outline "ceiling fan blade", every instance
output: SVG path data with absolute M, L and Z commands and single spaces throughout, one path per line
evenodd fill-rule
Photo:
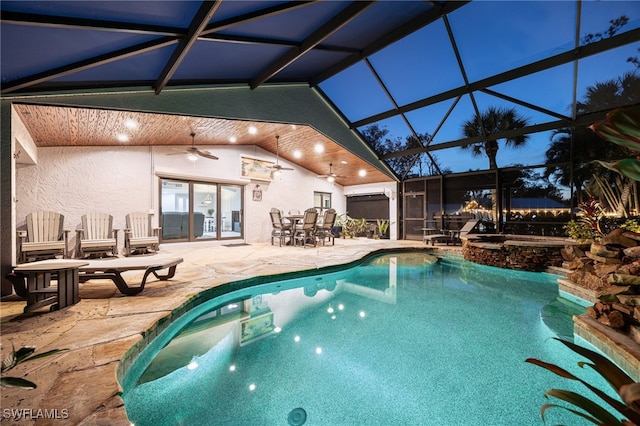
M 201 150 L 197 150 L 197 154 L 203 157 L 214 160 L 218 160 L 218 157 L 215 156 L 207 152 Z
M 179 151 L 170 153 L 166 153 L 165 155 L 183 155 L 189 152 L 182 150 Z
M 279 171 L 284 170 L 290 170 L 290 171 L 294 170 L 293 168 L 285 167 L 278 164 L 274 164 L 274 165 L 268 167 L 268 168 Z

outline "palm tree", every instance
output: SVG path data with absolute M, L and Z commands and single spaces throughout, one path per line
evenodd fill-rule
M 496 158 L 499 147 L 498 139 L 494 136 L 498 133 L 510 130 L 522 128 L 529 124 L 527 119 L 519 115 L 515 108 L 504 108 L 491 106 L 484 112 L 479 114 L 475 114 L 473 118 L 463 123 L 462 128 L 464 135 L 469 138 L 473 137 L 484 136 L 485 141 L 461 146 L 462 149 L 471 150 L 472 156 L 481 156 L 484 154 L 489 158 L 489 169 L 498 169 Z M 521 147 L 525 145 L 528 140 L 528 135 L 520 135 L 509 137 L 504 139 L 505 145 L 513 147 Z
M 578 203 L 583 200 L 585 189 L 593 175 L 597 174 L 609 182 L 614 182 L 614 176 L 611 171 L 606 170 L 591 161 L 595 159 L 606 160 L 615 160 L 629 156 L 629 151 L 621 146 L 604 142 L 585 125 L 573 129 L 568 127 L 558 129 L 553 132 L 549 148 L 546 152 L 547 168 L 545 176 L 564 186 L 569 186 L 573 177 L 574 195 Z M 637 104 L 640 100 L 640 76 L 636 70 L 624 73 L 620 78 L 595 83 L 587 88 L 582 101 L 576 104 L 578 116 L 592 112 L 612 110 L 617 107 Z M 570 168 L 571 155 L 573 155 L 573 172 Z M 572 139 L 574 140 L 574 148 L 572 153 L 571 147 Z

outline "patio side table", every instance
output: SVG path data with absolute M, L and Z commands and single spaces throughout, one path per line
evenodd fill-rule
M 14 270 L 18 282 L 22 282 L 26 286 L 25 293 L 27 304 L 24 309 L 25 313 L 51 304 L 50 311 L 64 308 L 79 302 L 79 268 L 89 264 L 85 261 L 57 259 L 47 260 L 17 265 Z M 51 286 L 51 281 L 57 281 L 56 287 Z

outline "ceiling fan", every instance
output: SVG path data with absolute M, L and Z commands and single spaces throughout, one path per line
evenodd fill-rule
M 218 160 L 218 158 L 207 151 L 202 150 L 198 149 L 195 145 L 195 133 L 191 131 L 190 135 L 192 139 L 192 145 L 187 147 L 185 150 L 180 150 L 183 152 L 177 153 L 171 153 L 166 155 L 175 155 L 183 153 L 186 153 L 189 159 L 193 161 L 197 160 L 198 156 L 214 160 Z
M 342 176 L 338 175 L 337 174 L 332 172 L 332 163 L 329 163 L 330 167 L 329 174 L 325 175 L 318 175 L 319 178 L 325 178 L 330 182 L 334 182 L 336 178 L 346 178 L 346 176 Z
M 276 163 L 269 168 L 273 169 L 276 173 L 277 172 L 284 170 L 294 170 L 293 168 L 285 167 L 279 165 L 279 135 L 276 135 Z

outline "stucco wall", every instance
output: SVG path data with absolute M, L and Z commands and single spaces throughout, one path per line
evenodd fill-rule
M 171 147 L 123 147 L 72 147 L 38 148 L 36 165 L 23 165 L 16 170 L 16 211 L 18 227 L 24 226 L 26 214 L 34 210 L 47 209 L 61 212 L 65 217 L 65 228 L 72 230 L 70 248 L 75 242 L 75 229 L 80 226 L 81 215 L 94 211 L 104 211 L 114 216 L 114 228 L 124 229 L 125 217 L 128 212 L 153 210 L 155 223 L 158 224 L 160 177 L 180 178 L 245 185 L 245 211 L 244 234 L 246 242 L 261 242 L 270 240 L 271 226 L 268 213 L 273 206 L 286 211 L 293 209 L 303 210 L 313 205 L 313 191 L 331 192 L 333 206 L 339 213 L 345 210 L 345 199 L 342 186 L 332 184 L 301 167 L 281 160 L 281 165 L 293 167 L 294 171 L 285 171 L 272 182 L 253 181 L 240 177 L 240 156 L 269 160 L 273 160 L 272 154 L 253 146 L 221 147 L 217 146 L 205 147 L 221 159 L 216 161 L 199 158 L 194 164 L 183 155 L 166 155 L 173 152 Z M 262 192 L 262 201 L 253 201 L 253 192 L 258 184 Z M 120 234 L 120 243 L 122 247 L 124 237 Z

